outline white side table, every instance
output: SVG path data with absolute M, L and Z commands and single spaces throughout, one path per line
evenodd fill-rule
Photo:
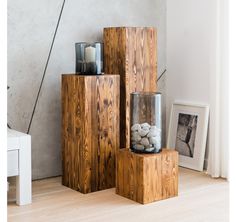
M 7 177 L 16 176 L 16 203 L 19 205 L 23 205 L 30 204 L 32 201 L 32 194 L 31 171 L 31 136 L 14 130 L 8 129 L 7 136 L 7 166 L 8 164 L 7 173 Z

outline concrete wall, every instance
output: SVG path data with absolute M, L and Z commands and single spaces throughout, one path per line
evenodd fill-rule
M 101 41 L 103 27 L 112 26 L 154 26 L 158 28 L 158 71 L 160 75 L 165 69 L 165 60 L 166 0 L 148 0 L 144 1 L 136 0 L 99 0 L 70 0 L 65 2 L 52 50 L 47 64 L 47 60 L 61 9 L 63 4 L 63 0 L 43 0 L 39 1 L 17 0 L 19 1 L 9 0 L 8 3 L 8 85 L 11 87 L 8 91 L 8 121 L 12 128 L 25 132 L 27 132 L 35 101 L 42 76 L 45 70 L 45 76 L 35 113 L 29 133 L 32 135 L 32 166 L 33 178 L 35 179 L 59 175 L 61 174 L 61 156 L 60 133 L 61 120 L 60 93 L 60 79 L 62 73 L 73 73 L 75 69 L 75 55 L 74 43 L 81 41 Z M 165 93 L 165 76 L 163 76 L 158 87 Z

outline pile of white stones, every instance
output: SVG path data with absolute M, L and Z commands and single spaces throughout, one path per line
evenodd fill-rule
M 131 138 L 132 148 L 138 151 L 151 152 L 156 151 L 154 152 L 158 152 L 161 148 L 161 129 L 157 128 L 157 126 L 153 125 L 152 127 L 150 124 L 146 123 L 138 124 L 138 123 L 131 126 Z

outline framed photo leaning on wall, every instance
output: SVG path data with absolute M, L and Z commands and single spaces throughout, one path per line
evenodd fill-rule
M 174 149 L 179 152 L 179 164 L 180 166 L 196 170 L 201 171 L 203 170 L 204 160 L 206 145 L 208 126 L 209 112 L 209 106 L 179 102 L 175 102 L 172 106 L 170 120 L 168 138 L 167 144 L 170 149 Z

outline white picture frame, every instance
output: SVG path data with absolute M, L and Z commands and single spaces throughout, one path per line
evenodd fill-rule
M 168 136 L 167 145 L 169 149 L 176 149 L 179 153 L 179 166 L 188 168 L 199 171 L 203 171 L 205 153 L 207 137 L 208 126 L 209 112 L 209 106 L 205 105 L 189 103 L 185 102 L 175 101 L 172 105 L 170 119 Z

